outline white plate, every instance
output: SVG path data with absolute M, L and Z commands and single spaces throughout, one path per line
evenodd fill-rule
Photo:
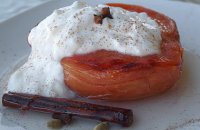
M 200 28 L 199 24 L 200 14 L 200 6 L 186 3 L 154 0 L 155 1 L 149 0 L 137 1 L 123 0 L 124 3 L 137 4 L 145 6 L 163 13 L 173 18 L 176 22 L 180 33 L 182 45 L 185 49 L 184 56 L 184 61 L 183 74 L 180 81 L 177 83 L 176 87 L 161 95 L 137 101 L 116 103 L 99 101 L 98 104 L 103 104 L 133 109 L 135 122 L 131 127 L 123 128 L 118 125 L 112 125 L 111 130 L 133 130 L 174 130 L 178 129 L 189 130 L 200 130 L 200 114 L 199 110 L 200 106 L 200 79 L 199 81 L 200 73 Z M 74 1 L 72 0 L 57 0 L 44 4 L 19 15 L 0 24 L 0 80 L 0 92 L 2 92 L 6 83 L 7 77 L 12 70 L 18 66 L 18 63 L 22 64 L 24 57 L 28 55 L 30 51 L 30 47 L 27 43 L 27 36 L 30 29 L 52 12 L 53 9 L 69 5 Z M 21 112 L 18 110 L 14 110 L 2 107 L 0 103 L 0 130 L 22 130 L 26 129 L 31 130 L 43 129 L 41 130 L 49 129 L 47 126 L 47 122 L 51 119 L 50 115 L 31 112 Z M 63 127 L 63 129 L 72 130 L 92 130 L 94 126 L 98 123 L 98 121 L 79 119 L 76 118 L 71 125 Z M 100 1 L 84 0 L 93 5 L 100 3 L 111 2 L 123 2 L 118 0 L 108 0 Z

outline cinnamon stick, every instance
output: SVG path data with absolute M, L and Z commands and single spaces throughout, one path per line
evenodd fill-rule
M 26 94 L 16 93 L 8 92 L 10 93 L 5 93 L 2 98 L 2 104 L 7 107 L 16 108 L 24 110 L 29 110 L 48 113 L 52 113 L 55 118 L 62 118 L 66 120 L 67 121 L 69 121 L 71 117 L 75 116 L 92 119 L 120 124 L 121 125 L 127 127 L 131 125 L 133 121 L 133 115 L 131 110 L 129 109 L 120 108 L 93 104 L 79 101 L 75 101 L 67 99 L 62 98 L 58 98 L 42 97 L 44 96 Z M 69 118 L 64 118 L 67 117 Z

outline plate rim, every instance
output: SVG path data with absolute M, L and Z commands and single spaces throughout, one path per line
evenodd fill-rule
M 23 17 L 25 17 L 22 15 L 26 15 L 27 12 L 30 12 L 38 8 L 41 8 L 41 6 L 46 6 L 44 5 L 50 3 L 48 2 L 46 3 L 45 3 L 41 5 L 35 7 L 21 13 L 11 18 L 10 18 L 3 22 L 3 25 L 1 22 L 0 25 L 0 29 L 2 24 L 3 26 L 4 24 L 4 23 L 11 21 L 17 17 L 20 17 L 18 16 Z M 196 5 L 200 7 L 200 5 L 191 3 L 188 3 L 176 1 L 164 1 L 168 3 L 168 2 L 177 3 L 177 4 L 180 3 L 185 5 L 186 3 L 187 5 L 190 4 L 193 6 L 194 4 L 196 7 Z M 147 0 L 145 1 L 149 1 L 151 0 Z M 0 46 L 2 45 L 1 43 Z M 0 75 L 1 77 L 1 72 Z M 1 123 L 0 126 L 1 128 Z M 51 0 L 50 2 L 52 2 Z

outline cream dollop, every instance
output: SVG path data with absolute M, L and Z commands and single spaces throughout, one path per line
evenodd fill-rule
M 29 35 L 28 40 L 32 48 L 32 50 L 27 62 L 12 75 L 8 84 L 8 91 L 36 94 L 53 97 L 67 97 L 71 96 L 70 91 L 65 87 L 63 69 L 60 63 L 61 58 L 72 56 L 76 54 L 84 54 L 103 49 L 107 50 L 118 51 L 118 52 L 135 56 L 142 56 L 160 53 L 161 33 L 158 24 L 145 13 L 130 12 L 118 7 L 109 7 L 113 19 L 108 18 L 104 18 L 102 24 L 96 24 L 94 21 L 94 14 L 99 15 L 103 7 L 107 5 L 100 5 L 92 7 L 83 2 L 75 2 L 70 6 L 69 6 L 55 10 L 52 14 L 42 21 L 35 27 L 31 31 Z

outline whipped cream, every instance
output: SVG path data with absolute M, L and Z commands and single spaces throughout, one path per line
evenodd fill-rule
M 108 18 L 104 18 L 102 24 L 96 24 L 94 21 L 94 14 L 99 15 L 103 7 L 108 7 L 105 5 L 100 5 L 92 7 L 83 2 L 75 2 L 70 6 L 69 6 L 55 10 L 52 14 L 42 21 L 35 27 L 31 31 L 29 35 L 28 40 L 32 48 L 32 50 L 27 62 L 12 75 L 8 84 L 8 91 L 36 94 L 53 97 L 67 97 L 71 96 L 70 91 L 65 87 L 63 69 L 60 63 L 62 58 L 72 56 L 76 54 L 84 54 L 103 49 L 114 51 L 135 56 L 143 56 L 160 53 L 161 35 L 159 25 L 145 13 L 130 12 L 118 7 L 109 7 L 113 19 Z

